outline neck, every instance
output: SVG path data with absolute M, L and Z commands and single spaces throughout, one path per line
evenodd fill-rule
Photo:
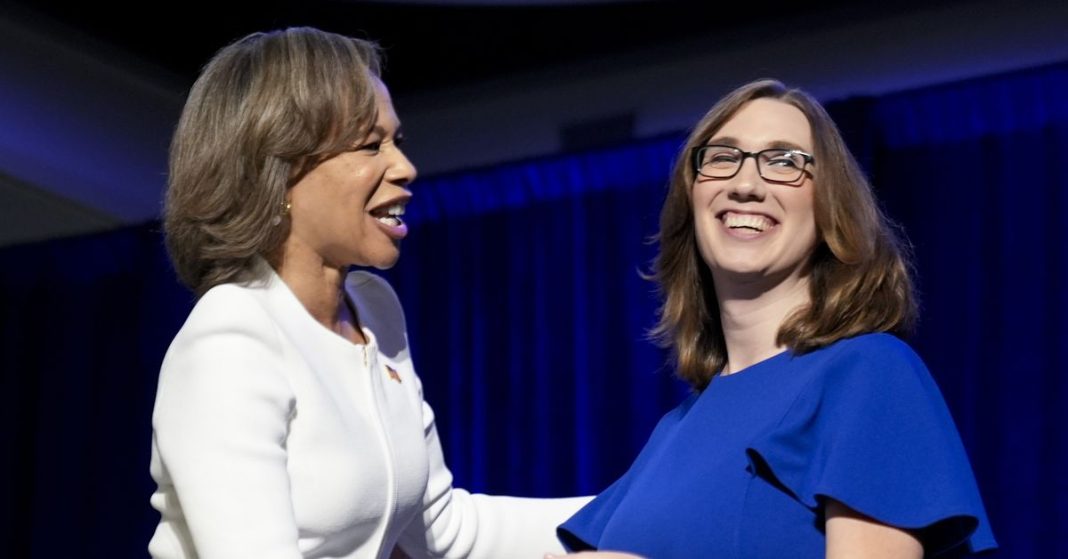
M 785 279 L 772 284 L 740 282 L 717 277 L 715 284 L 722 327 L 729 360 L 722 374 L 732 374 L 775 355 L 786 349 L 775 341 L 780 328 L 791 313 L 809 302 L 808 277 L 800 274 L 792 274 Z
M 326 263 L 322 258 L 309 251 L 295 250 L 291 243 L 286 243 L 281 250 L 281 256 L 273 263 L 279 276 L 314 319 L 329 329 L 340 334 L 346 330 L 346 323 L 354 324 L 345 300 L 343 285 L 346 270 Z

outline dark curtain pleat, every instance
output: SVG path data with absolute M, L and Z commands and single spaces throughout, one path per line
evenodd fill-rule
M 10 248 L 0 251 L 0 291 L 4 298 L 0 310 L 0 364 L 0 394 L 4 395 L 3 450 L 0 454 L 0 555 L 7 557 L 44 558 L 74 557 L 145 557 L 147 540 L 159 518 L 146 501 L 154 488 L 147 471 L 151 412 L 160 362 L 168 344 L 192 306 L 192 296 L 176 284 L 155 225 L 119 230 L 92 236 Z

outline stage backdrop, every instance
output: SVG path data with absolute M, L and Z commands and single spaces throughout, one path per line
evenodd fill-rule
M 654 231 L 671 162 L 683 140 L 682 134 L 610 149 L 518 163 L 419 181 L 409 215 L 413 230 L 398 266 L 387 274 L 405 304 L 413 352 L 458 485 L 479 491 L 544 496 L 598 492 L 625 470 L 661 414 L 686 393 L 664 365 L 665 354 L 644 339 L 657 307 L 652 285 L 639 277 L 656 251 L 646 240 Z M 874 181 L 888 213 L 902 224 L 914 246 L 924 313 L 914 343 L 941 386 L 968 449 L 1004 557 L 1067 557 L 1068 543 L 1058 531 L 1068 524 L 1068 386 L 1068 218 L 1068 64 L 877 97 L 833 103 L 830 109 Z M 159 360 L 194 301 L 173 280 L 156 223 L 103 234 L 0 250 L 0 345 L 4 451 L 0 460 L 0 552 L 9 557 L 141 557 L 158 517 L 148 505 L 150 418 Z

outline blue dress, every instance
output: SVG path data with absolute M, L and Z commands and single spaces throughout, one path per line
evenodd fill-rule
M 941 394 L 920 358 L 905 343 L 888 334 L 868 334 L 840 341 L 802 356 L 786 351 L 730 376 L 716 377 L 705 390 L 690 397 L 663 418 L 627 473 L 557 529 L 562 542 L 573 551 L 593 549 L 627 551 L 651 558 L 823 558 L 826 554 L 822 498 L 830 497 L 885 524 L 917 531 L 928 556 L 953 557 L 996 547 L 967 456 Z

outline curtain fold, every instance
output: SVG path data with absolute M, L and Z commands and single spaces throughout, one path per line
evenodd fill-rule
M 146 501 L 154 488 L 148 473 L 151 411 L 155 395 L 156 377 L 164 351 L 192 306 L 192 296 L 176 284 L 155 226 L 145 226 L 0 250 L 0 293 L 4 294 L 0 312 L 0 394 L 4 394 L 3 448 L 0 458 L 0 555 L 22 558 L 97 557 L 145 557 L 148 538 L 159 519 Z
M 671 166 L 684 137 L 672 135 L 614 148 L 514 163 L 417 181 L 407 218 L 413 228 L 397 267 L 385 273 L 404 303 L 413 355 L 458 485 L 477 491 L 542 496 L 597 492 L 625 471 L 660 416 L 687 393 L 665 364 L 666 353 L 645 340 L 658 306 L 653 284 L 640 278 L 656 252 L 651 243 Z M 1068 164 L 1068 63 L 893 94 L 831 103 L 828 108 L 873 181 L 887 214 L 901 224 L 915 252 L 922 306 L 920 329 L 911 340 L 938 381 L 963 436 L 1004 557 L 1065 557 L 1068 547 L 1059 531 L 1068 524 L 1068 405 L 1068 290 Z M 2 249 L 0 323 L 5 452 L 0 457 L 0 534 L 11 557 L 141 557 L 158 517 L 147 503 L 153 487 L 148 474 L 150 418 L 158 367 L 168 343 L 192 306 L 193 296 L 178 286 L 168 263 L 156 223 L 98 235 Z

